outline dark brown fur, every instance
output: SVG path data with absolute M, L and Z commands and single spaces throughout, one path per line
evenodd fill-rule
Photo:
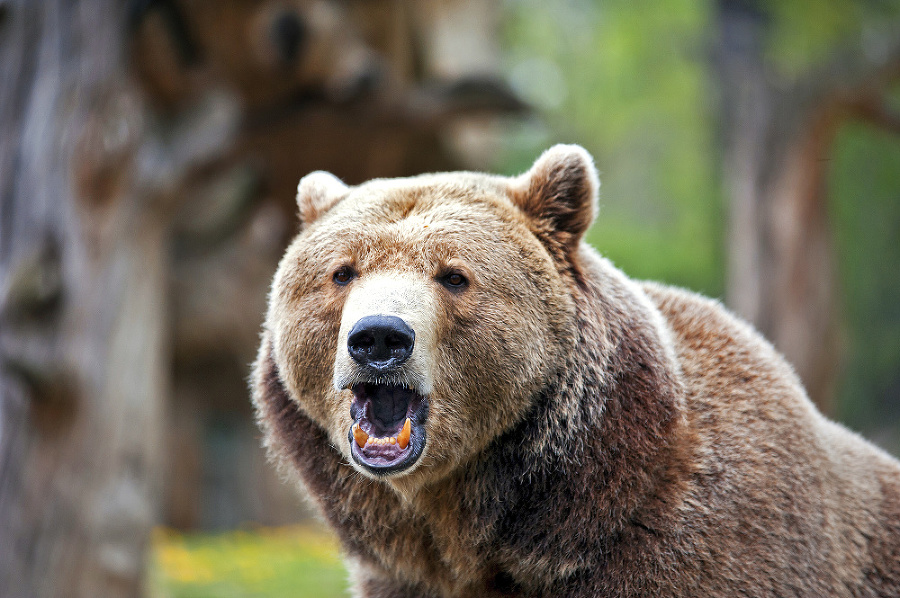
M 547 249 L 559 276 L 557 292 L 571 299 L 570 308 L 559 307 L 569 323 L 553 322 L 565 351 L 548 353 L 558 360 L 513 423 L 496 430 L 484 448 L 422 481 L 415 491 L 365 477 L 349 465 L 327 424 L 315 421 L 316 408 L 293 396 L 279 367 L 324 368 L 331 350 L 279 359 L 272 345 L 276 327 L 298 325 L 270 313 L 256 370 L 254 398 L 271 453 L 289 473 L 296 474 L 330 526 L 338 533 L 354 574 L 357 595 L 374 597 L 449 596 L 900 596 L 900 468 L 895 461 L 816 413 L 789 368 L 757 334 L 709 300 L 661 286 L 635 284 L 578 242 L 593 214 L 583 158 L 548 172 L 564 173 L 564 184 L 547 179 L 547 164 L 536 166 L 530 180 L 513 180 L 508 194 L 526 217 L 525 223 Z M 327 322 L 339 307 L 328 302 L 312 322 Z M 294 387 L 314 387 L 321 373 L 306 372 Z M 500 325 L 471 311 L 469 327 Z M 462 334 L 458 320 L 440 328 L 445 335 Z M 460 318 L 461 305 L 441 307 L 450 319 Z M 334 323 L 317 326 L 317 334 L 335 334 Z M 477 364 L 467 364 L 475 377 L 486 377 Z

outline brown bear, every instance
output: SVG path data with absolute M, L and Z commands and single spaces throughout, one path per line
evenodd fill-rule
M 714 301 L 674 288 L 630 280 L 581 240 L 596 214 L 598 181 L 590 156 L 578 146 L 555 146 L 540 157 L 529 172 L 515 179 L 468 172 L 373 181 L 351 188 L 325 172 L 302 178 L 297 195 L 303 229 L 286 252 L 275 277 L 253 382 L 254 401 L 270 454 L 286 473 L 296 478 L 341 540 L 357 597 L 553 596 L 590 597 L 809 596 L 900 596 L 900 463 L 815 411 L 790 367 L 764 339 Z

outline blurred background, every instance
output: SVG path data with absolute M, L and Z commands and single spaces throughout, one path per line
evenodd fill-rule
M 897 455 L 900 447 L 900 7 L 896 0 L 567 0 L 0 0 L 0 596 L 340 596 L 346 590 L 336 546 L 265 459 L 246 389 L 271 275 L 296 226 L 294 191 L 299 178 L 313 169 L 327 169 L 347 182 L 461 168 L 518 174 L 555 142 L 581 143 L 594 155 L 602 180 L 600 215 L 587 240 L 632 277 L 659 279 L 719 298 L 761 330 L 790 359 L 820 409 Z

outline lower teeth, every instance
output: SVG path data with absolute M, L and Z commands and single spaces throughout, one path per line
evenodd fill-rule
M 408 447 L 411 434 L 411 420 L 407 418 L 401 430 L 397 436 L 385 437 L 374 437 L 370 436 L 360 427 L 358 423 L 353 425 L 352 432 L 355 441 L 360 448 L 369 445 L 392 445 L 397 444 L 402 451 Z

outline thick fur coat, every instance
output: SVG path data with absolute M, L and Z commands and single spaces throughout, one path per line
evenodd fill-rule
M 596 212 L 597 177 L 590 157 L 578 146 L 556 146 L 541 156 L 530 171 L 515 179 L 462 172 L 372 182 L 351 189 L 325 172 L 303 178 L 297 193 L 303 229 L 286 253 L 274 281 L 253 384 L 253 397 L 270 455 L 304 489 L 341 540 L 358 597 L 552 596 L 591 597 L 810 596 L 900 596 L 900 463 L 815 411 L 789 365 L 754 331 L 715 302 L 678 289 L 630 280 L 581 241 Z M 389 322 L 381 355 L 376 341 L 361 325 L 370 321 Z

